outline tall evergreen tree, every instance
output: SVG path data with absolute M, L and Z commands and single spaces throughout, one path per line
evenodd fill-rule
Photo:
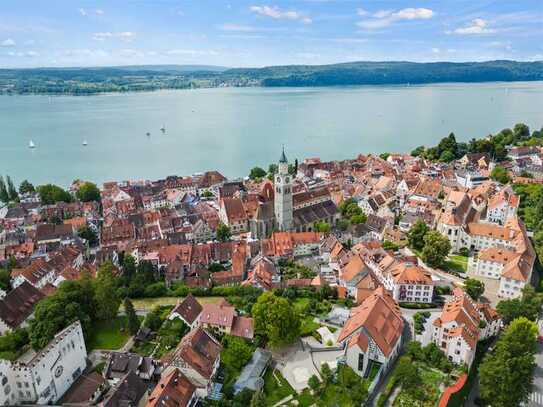
M 9 202 L 9 195 L 6 186 L 3 176 L 0 176 L 0 201 L 7 203 Z
M 137 316 L 133 305 L 130 299 L 126 298 L 124 301 L 124 306 L 125 312 L 127 319 L 127 328 L 131 335 L 135 335 L 139 330 L 140 322 Z
M 14 185 L 9 175 L 6 177 L 7 183 L 7 190 L 8 196 L 10 201 L 17 201 L 18 199 L 18 194 L 17 190 Z

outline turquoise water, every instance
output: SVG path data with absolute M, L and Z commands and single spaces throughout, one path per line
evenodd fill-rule
M 324 159 L 338 159 L 354 157 L 359 153 L 409 151 L 419 145 L 431 145 L 453 130 L 460 141 L 483 136 L 522 121 L 537 129 L 543 125 L 543 82 L 522 82 L 518 83 L 446 84 L 404 87 L 378 86 L 327 88 L 241 88 L 168 91 L 79 97 L 0 96 L 0 174 L 9 174 L 17 182 L 26 178 L 35 183 L 54 182 L 67 186 L 75 177 L 97 182 L 128 179 L 154 179 L 172 174 L 189 174 L 216 168 L 230 177 L 245 175 L 255 165 L 265 166 L 279 158 L 281 144 L 285 144 L 289 159 L 319 156 Z M 34 150 L 28 148 L 30 139 L 37 145 Z M 159 130 L 164 124 L 166 129 L 165 135 Z M 89 146 L 81 145 L 86 139 Z

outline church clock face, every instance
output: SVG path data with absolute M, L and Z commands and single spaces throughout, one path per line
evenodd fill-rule
M 55 368 L 54 374 L 56 378 L 60 377 L 63 372 L 63 367 L 64 366 L 60 365 Z
M 276 180 L 277 183 L 280 183 L 281 182 L 281 178 L 279 177 L 277 177 Z

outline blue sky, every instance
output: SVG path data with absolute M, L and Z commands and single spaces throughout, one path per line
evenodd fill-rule
M 73 0 L 2 0 L 0 7 L 0 67 L 129 65 L 144 64 L 209 64 L 227 66 L 260 66 L 286 64 L 320 64 L 360 60 L 468 61 L 498 59 L 543 60 L 543 0 L 377 0 L 373 1 L 333 0 L 260 1 L 230 0 L 111 0 L 107 1 Z

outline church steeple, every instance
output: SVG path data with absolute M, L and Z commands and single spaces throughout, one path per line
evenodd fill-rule
M 278 165 L 278 171 L 275 175 L 275 181 L 274 208 L 276 224 L 279 231 L 291 231 L 293 224 L 293 218 L 292 177 L 288 171 L 288 163 L 285 152 L 284 145 Z
M 279 163 L 288 163 L 288 161 L 286 157 L 284 146 L 283 144 L 282 149 L 282 153 L 280 158 Z

